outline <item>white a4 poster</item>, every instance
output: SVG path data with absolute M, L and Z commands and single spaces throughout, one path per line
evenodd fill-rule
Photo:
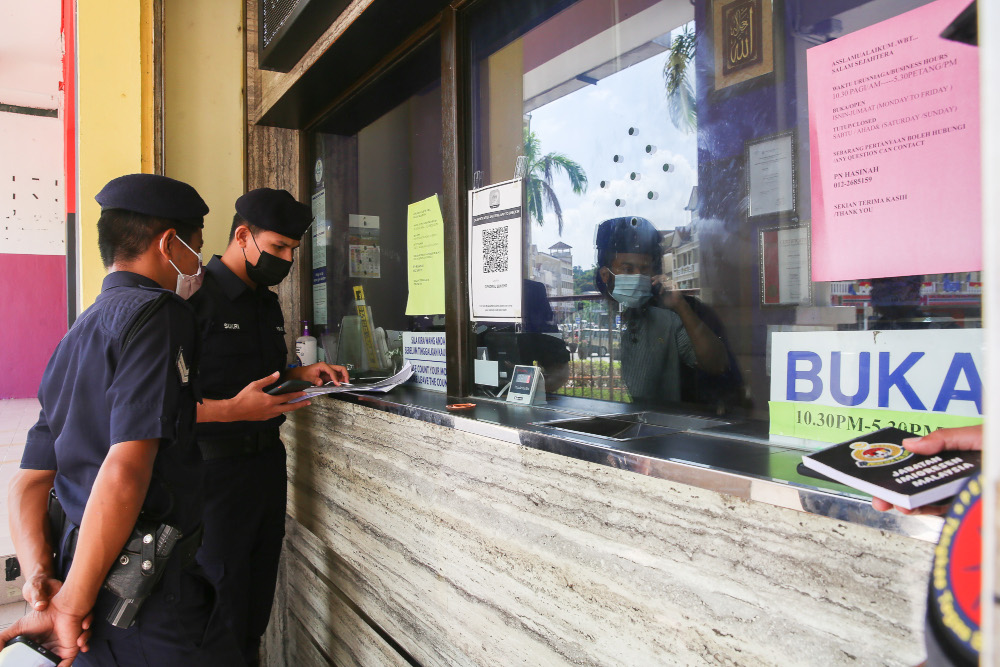
M 470 219 L 470 296 L 472 320 L 520 322 L 522 301 L 522 226 L 524 191 L 522 179 L 515 179 L 474 190 L 469 192 Z

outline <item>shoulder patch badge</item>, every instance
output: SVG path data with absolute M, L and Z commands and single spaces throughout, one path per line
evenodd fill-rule
M 856 442 L 851 444 L 851 455 L 858 467 L 862 468 L 883 466 L 897 463 L 910 458 L 913 454 L 899 445 L 892 443 L 878 443 Z
M 970 663 L 977 663 L 982 643 L 981 627 L 982 541 L 983 505 L 981 501 L 983 488 L 982 475 L 971 478 L 956 496 L 946 517 L 938 545 L 935 550 L 930 589 L 930 611 L 933 621 L 944 629 L 946 642 Z
M 190 375 L 190 370 L 184 355 L 183 347 L 181 346 L 178 350 L 176 361 L 176 365 L 181 385 L 186 387 L 189 383 Z

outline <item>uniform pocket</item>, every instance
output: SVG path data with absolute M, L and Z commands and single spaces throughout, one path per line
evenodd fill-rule
M 217 614 L 217 598 L 214 586 L 199 572 L 195 572 L 185 569 L 177 575 L 176 585 L 166 591 L 178 632 L 185 642 L 199 649 L 203 646 Z

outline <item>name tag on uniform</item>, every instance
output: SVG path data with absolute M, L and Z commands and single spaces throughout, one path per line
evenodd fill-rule
M 223 323 L 224 329 L 231 330 L 238 330 L 241 328 L 240 327 L 239 323 Z

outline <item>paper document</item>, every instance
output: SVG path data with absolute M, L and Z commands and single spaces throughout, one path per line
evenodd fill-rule
M 430 315 L 445 313 L 444 264 L 444 223 L 436 194 L 426 199 L 409 205 L 407 213 L 407 248 L 409 293 L 405 315 Z
M 348 242 L 349 246 L 349 278 L 381 278 L 380 259 L 380 224 L 378 216 L 373 216 L 350 214 Z
M 469 191 L 469 285 L 472 320 L 521 322 L 522 311 L 522 230 L 524 226 L 524 179 L 517 179 Z
M 407 381 L 413 375 L 413 366 L 406 361 L 400 371 L 388 378 L 374 383 L 358 384 L 342 383 L 336 386 L 332 382 L 321 386 L 304 389 L 305 396 L 288 402 L 294 403 L 311 398 L 318 395 L 337 393 L 352 392 L 386 393 L 400 384 Z
M 941 38 L 940 34 L 968 4 L 968 0 L 938 0 L 807 50 L 808 105 L 812 228 L 812 280 L 819 282 L 975 271 L 983 267 L 981 232 L 983 192 L 980 176 L 980 83 L 978 47 Z

